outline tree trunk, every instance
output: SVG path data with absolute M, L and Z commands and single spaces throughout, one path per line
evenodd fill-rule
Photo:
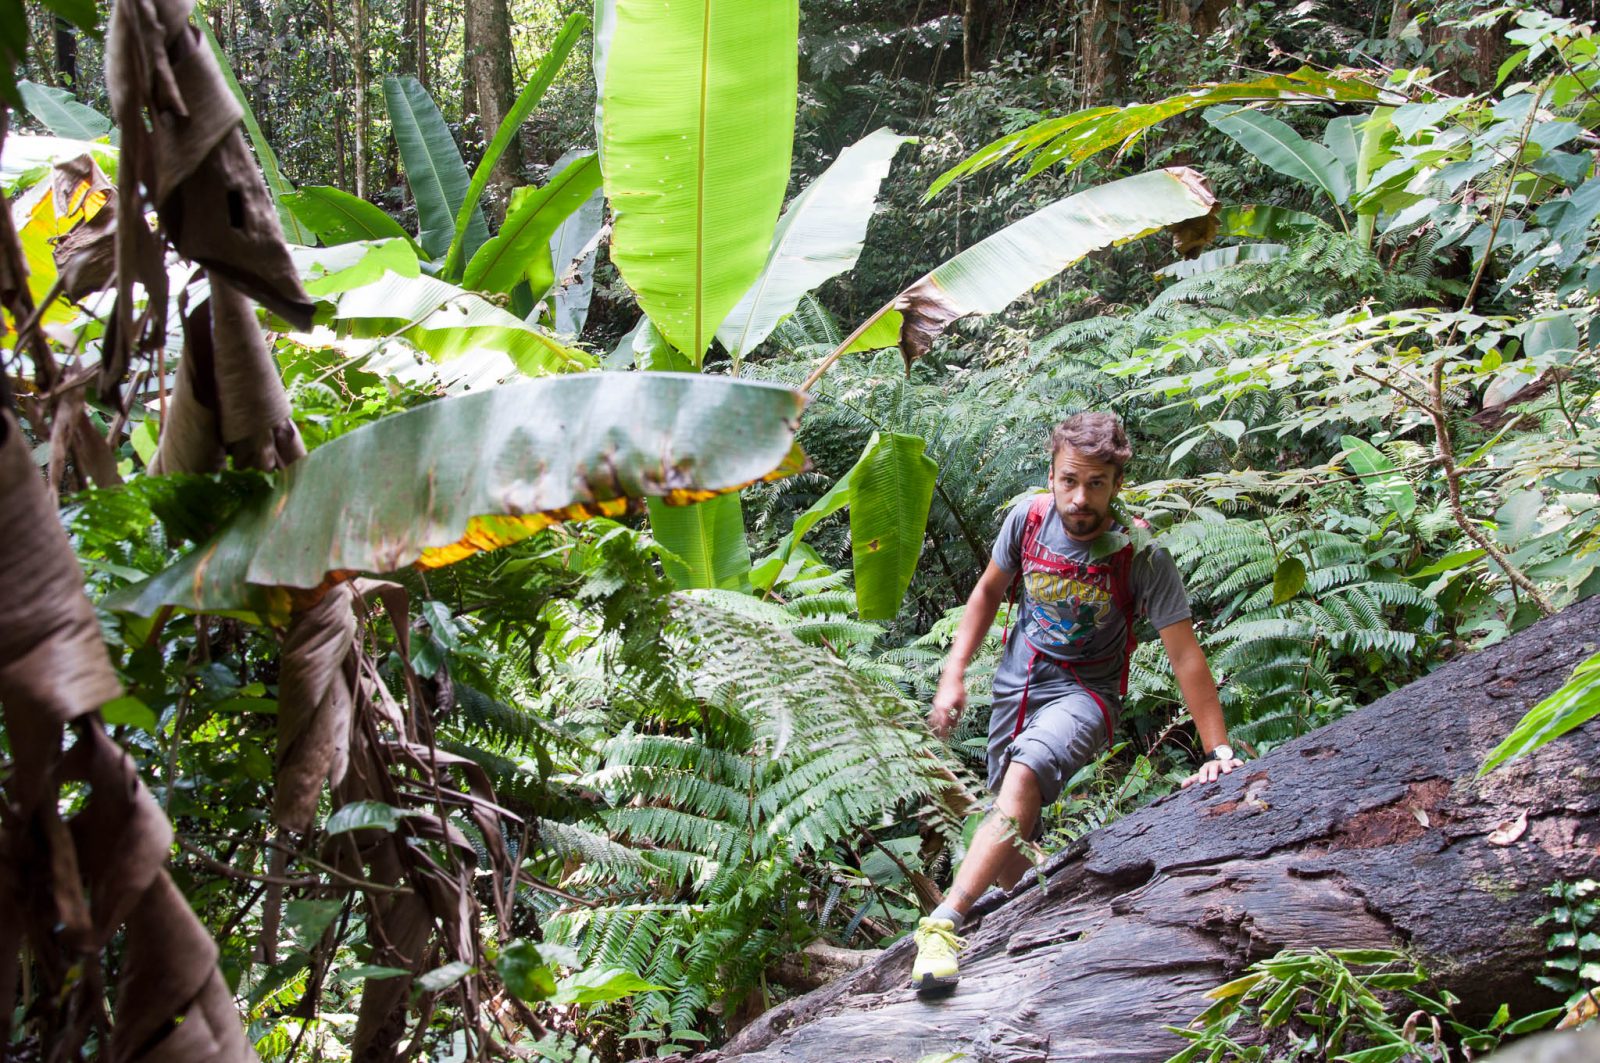
M 919 1001 L 907 987 L 913 944 L 905 939 L 863 971 L 765 1014 L 708 1061 L 915 1060 L 935 1053 L 960 1052 L 971 1061 L 1165 1060 L 1183 1045 L 1163 1024 L 1182 1025 L 1207 1007 L 1205 992 L 1285 947 L 1411 947 L 1444 987 L 1461 996 L 1466 1017 L 1485 1020 L 1502 1001 L 1518 1016 L 1557 1002 L 1533 981 L 1545 957 L 1544 932 L 1533 923 L 1550 905 L 1541 888 L 1556 880 L 1592 875 L 1600 834 L 1600 727 L 1593 723 L 1480 780 L 1475 769 L 1526 710 L 1566 680 L 1575 664 L 1594 652 L 1600 600 L 1593 597 L 1491 649 L 1462 659 L 1326 728 L 1299 738 L 1213 785 L 1178 793 L 1087 837 L 1009 895 L 986 896 L 974 910 L 959 990 L 943 1000 Z
M 1122 59 L 1119 44 L 1123 13 L 1122 0 L 1086 0 L 1080 10 L 1078 32 L 1081 105 L 1087 107 L 1104 103 L 1115 96 L 1121 83 Z
M 356 197 L 368 199 L 368 180 L 370 145 L 370 85 L 367 46 L 369 27 L 369 0 L 354 0 L 355 30 L 351 51 L 356 108 L 354 127 L 355 152 L 354 179 Z
M 77 94 L 79 92 L 77 60 L 78 56 L 78 44 L 75 30 L 69 21 L 57 14 L 54 19 L 54 60 L 56 84 Z
M 486 145 L 492 139 L 516 98 L 515 73 L 512 58 L 510 22 L 506 0 L 466 0 L 464 5 L 465 65 L 464 91 L 469 113 L 476 115 L 480 139 Z M 492 173 L 492 185 L 498 193 L 496 199 L 503 205 L 522 170 L 522 157 L 519 139 L 513 136 Z

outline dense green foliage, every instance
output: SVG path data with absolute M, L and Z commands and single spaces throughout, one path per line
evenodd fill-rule
M 808 944 L 881 945 L 903 933 L 962 851 L 984 748 L 982 712 L 941 745 L 920 722 L 957 620 L 1009 502 L 1044 484 L 1048 427 L 1079 408 L 1118 411 L 1135 441 L 1124 512 L 1147 520 L 1183 572 L 1236 744 L 1263 753 L 1600 588 L 1600 370 L 1593 341 L 1600 276 L 1600 175 L 1593 171 L 1600 65 L 1591 26 L 1532 10 L 1384 29 L 1388 7 L 1328 11 L 1242 3 L 1201 33 L 1176 23 L 1116 37 L 1121 99 L 1155 102 L 1198 82 L 1293 72 L 1301 59 L 1355 67 L 1333 103 L 1204 90 L 1188 115 L 1109 107 L 1093 137 L 1029 158 L 1037 177 L 980 165 L 924 203 L 934 179 L 990 141 L 1103 102 L 1077 81 L 1067 5 L 1037 4 L 975 36 L 976 69 L 962 71 L 962 24 L 946 5 L 824 0 L 799 11 L 800 85 L 764 81 L 723 121 L 748 124 L 773 111 L 798 114 L 794 146 L 704 137 L 678 165 L 647 168 L 700 86 L 661 84 L 640 47 L 609 71 L 601 108 L 644 141 L 594 137 L 595 79 L 566 3 L 516 3 L 518 63 L 545 95 L 531 123 L 543 156 L 494 210 L 473 211 L 494 164 L 495 130 L 464 131 L 454 42 L 431 53 L 432 70 L 404 69 L 400 5 L 361 2 L 377 31 L 357 56 L 326 31 L 347 13 L 291 2 L 205 7 L 284 172 L 298 187 L 279 207 L 325 246 L 295 248 L 320 327 L 273 339 L 298 426 L 310 449 L 414 407 L 523 374 L 666 368 L 797 384 L 894 293 L 972 244 L 1067 194 L 1169 163 L 1203 171 L 1223 207 L 1213 249 L 1181 259 L 1158 238 L 1100 251 L 994 315 L 957 322 L 915 363 L 870 338 L 821 377 L 798 431 L 810 468 L 686 510 L 657 506 L 540 532 L 442 569 L 398 575 L 419 607 L 409 647 L 378 623 L 363 626 L 389 689 L 422 678 L 440 749 L 478 762 L 493 780 L 517 863 L 516 939 L 493 942 L 507 991 L 540 1007 L 546 1056 L 613 1059 L 719 1041 L 786 992 L 779 970 Z M 179 829 L 178 881 L 214 935 L 263 1058 L 337 1057 L 366 979 L 382 979 L 363 925 L 314 854 L 358 812 L 391 820 L 409 810 L 323 808 L 322 835 L 287 842 L 271 827 L 277 633 L 258 616 L 104 611 L 102 623 L 129 694 L 102 710 Z M 127 418 L 91 401 L 87 419 L 110 438 L 122 485 L 59 469 L 64 517 L 96 601 L 162 572 L 273 488 L 263 475 L 148 476 L 166 395 L 148 381 Z M 1136 655 L 1122 739 L 1047 810 L 1043 855 L 1176 785 L 1198 754 L 1165 656 L 1149 637 Z M 1372 990 L 1397 990 L 1446 1025 L 1453 1006 L 1400 958 L 1319 956 L 1269 960 L 1211 1016 L 1195 1046 L 1223 1045 L 1243 1006 L 1272 995 L 1282 1022 L 1341 978 L 1371 1039 L 1394 1032 Z M 787 177 L 792 205 L 851 144 L 864 156 L 841 218 L 796 211 L 785 224 L 828 246 L 786 276 L 778 201 Z M 371 74 L 371 184 L 354 180 L 321 118 L 346 98 L 350 62 Z M 47 166 L 10 164 L 4 187 L 32 265 L 64 223 L 44 207 Z M 1575 891 L 1555 976 L 1570 994 L 1593 976 L 1593 901 Z M 644 223 L 710 210 L 738 254 L 659 240 Z M 698 200 L 618 213 L 614 200 L 692 173 L 708 183 Z M 62 136 L 97 132 L 72 99 L 29 91 L 32 119 Z M 726 310 L 784 292 L 759 344 L 717 332 Z M 94 306 L 57 304 L 54 336 L 93 349 L 104 333 Z M 465 1045 L 462 1018 L 442 996 L 417 1044 L 441 1055 Z M 1476 40 L 1492 41 L 1496 61 L 1481 81 L 1431 75 Z M 277 852 L 295 877 L 280 915 L 260 900 Z M 997 637 L 968 672 L 974 705 L 985 704 Z M 78 99 L 105 104 L 85 34 Z M 1510 1033 L 1505 1017 L 1448 1034 L 1481 1046 Z M 1565 711 L 1573 727 L 1594 714 L 1592 669 Z M 601 171 L 616 229 L 601 226 Z M 463 975 L 439 967 L 429 993 Z M 437 37 L 457 12 L 433 8 Z

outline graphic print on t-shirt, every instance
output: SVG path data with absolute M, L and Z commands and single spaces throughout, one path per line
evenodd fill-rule
M 1091 638 L 1099 626 L 1110 621 L 1115 601 L 1109 585 L 1110 576 L 1105 567 L 1082 565 L 1036 542 L 1034 549 L 1041 563 L 1036 569 L 1031 558 L 1026 563 L 1024 581 L 1033 629 L 1041 643 L 1058 647 L 1075 647 Z

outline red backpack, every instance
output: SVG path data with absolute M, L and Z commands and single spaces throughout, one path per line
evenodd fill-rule
M 1111 743 L 1113 723 L 1109 708 L 1099 694 L 1081 680 L 1077 670 L 1079 666 L 1106 663 L 1121 654 L 1120 696 L 1126 696 L 1131 658 L 1138 642 L 1135 626 L 1135 605 L 1131 587 L 1130 573 L 1135 550 L 1131 541 L 1104 560 L 1088 564 L 1059 560 L 1037 550 L 1039 533 L 1053 503 L 1052 495 L 1042 493 L 1031 500 L 1024 523 L 1021 561 L 1010 589 L 1005 628 L 1002 635 L 1003 646 L 1009 633 L 1011 607 L 1016 600 L 1026 572 L 1037 571 L 1081 577 L 1108 577 L 1109 590 L 1126 627 L 1124 643 L 1120 650 L 1100 658 L 1072 661 L 1045 653 L 1025 638 L 1031 651 L 1013 738 L 1020 734 L 1026 719 L 1029 688 L 1034 665 L 1040 655 L 1064 667 L 1095 702 L 1101 712 L 1107 728 L 1107 743 Z M 1136 521 L 1141 527 L 1149 527 L 1142 521 Z

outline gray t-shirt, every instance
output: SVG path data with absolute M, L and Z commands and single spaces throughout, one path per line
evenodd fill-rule
M 1087 544 L 1068 537 L 1053 504 L 1046 507 L 1034 550 L 1068 566 L 1064 575 L 1038 571 L 1025 575 L 1016 605 L 1018 616 L 995 676 L 996 698 L 1023 687 L 1033 649 L 1058 660 L 1086 663 L 1075 668 L 1083 683 L 1105 694 L 1116 695 L 1121 681 L 1126 630 L 1111 584 L 1111 555 L 1128 540 L 1118 528 Z M 1135 554 L 1129 570 L 1129 587 L 1135 612 L 1147 616 L 1156 630 L 1190 618 L 1191 613 L 1180 575 L 1169 553 L 1153 544 Z M 1014 573 L 1021 567 L 1024 529 L 1030 500 L 1024 499 L 1009 512 L 992 551 L 992 560 L 1001 568 Z

